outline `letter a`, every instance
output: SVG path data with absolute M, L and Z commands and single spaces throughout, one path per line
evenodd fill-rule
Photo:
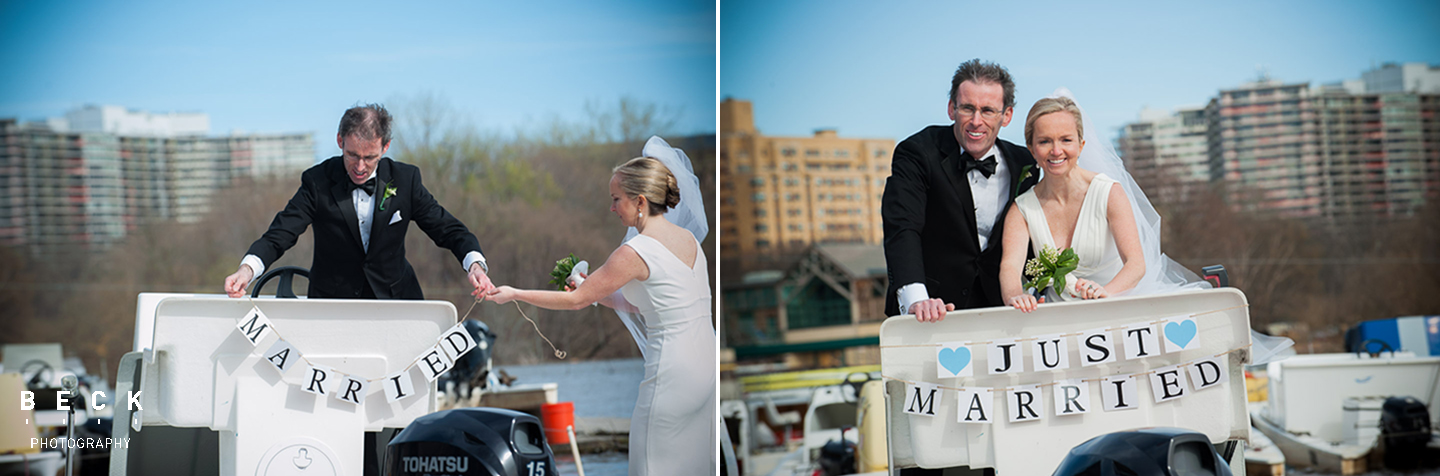
M 988 388 L 975 388 L 965 387 L 960 389 L 958 401 L 958 423 L 972 423 L 989 424 L 993 422 L 988 416 L 993 413 L 993 391 Z
M 292 363 L 297 360 L 291 357 L 298 357 L 299 351 L 284 339 L 277 339 L 276 341 L 265 354 L 268 362 L 282 373 L 288 370 Z

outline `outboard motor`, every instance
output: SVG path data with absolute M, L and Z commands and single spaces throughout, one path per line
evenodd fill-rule
M 1381 429 L 1384 451 L 1384 463 L 1387 468 L 1396 469 L 1409 469 L 1419 466 L 1426 446 L 1431 438 L 1430 418 L 1427 407 L 1415 397 L 1388 397 L 1382 406 Z
M 520 476 L 556 474 L 554 459 L 544 435 L 540 421 L 534 416 L 510 410 L 478 407 L 447 410 L 417 418 L 387 445 L 384 475 L 391 476 L 453 475 Z
M 1149 428 L 1138 430 L 1110 433 L 1093 438 L 1072 449 L 1051 476 L 1111 476 L 1134 475 L 1173 476 L 1232 476 L 1231 471 L 1204 434 L 1180 428 Z
M 856 470 L 855 452 L 857 444 L 844 438 L 844 433 L 851 428 L 843 427 L 841 431 L 841 441 L 830 440 L 825 443 L 820 450 L 818 461 L 820 468 L 820 473 L 826 476 L 836 476 L 854 474 Z

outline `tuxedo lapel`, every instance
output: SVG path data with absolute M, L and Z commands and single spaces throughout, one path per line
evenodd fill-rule
M 354 244 L 358 247 L 363 247 L 358 230 L 358 218 L 355 209 L 348 176 L 346 176 L 341 165 L 339 173 L 339 178 L 332 187 L 331 192 L 339 212 L 344 219 L 346 229 Z M 333 179 L 335 174 L 331 174 Z
M 940 162 L 940 167 L 955 193 L 960 206 L 960 211 L 966 225 L 964 229 L 969 231 L 969 239 L 975 247 L 979 249 L 974 199 L 963 167 L 966 156 L 961 152 L 958 144 L 953 136 L 952 130 L 948 128 L 943 132 L 947 135 L 939 141 L 942 158 Z
M 1010 201 L 1021 194 L 1038 181 L 1039 173 L 1038 166 L 1027 150 L 1020 146 L 1001 141 L 996 142 L 1001 148 L 1011 174 Z
M 382 236 L 388 236 L 387 233 L 390 228 L 389 223 L 390 217 L 394 214 L 396 209 L 393 204 L 395 197 L 390 198 L 390 203 L 386 203 L 386 210 L 380 211 L 381 202 L 385 200 L 385 190 L 393 185 L 391 160 L 385 157 L 379 161 L 376 172 L 377 188 L 372 200 L 372 217 L 370 235 L 370 246 L 366 253 L 368 258 L 380 247 L 376 244 L 381 242 Z

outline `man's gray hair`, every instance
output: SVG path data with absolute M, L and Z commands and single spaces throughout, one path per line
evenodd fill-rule
M 958 87 L 965 81 L 969 81 L 979 84 L 989 83 L 1001 85 L 1003 89 L 1004 101 L 1003 107 L 1008 110 L 1015 106 L 1015 86 L 1012 78 L 1005 68 L 995 63 L 983 62 L 977 58 L 961 64 L 953 76 L 949 94 L 950 105 L 956 104 L 958 91 Z
M 338 132 L 342 139 L 353 134 L 362 140 L 370 140 L 381 139 L 381 146 L 387 146 L 392 138 L 391 127 L 392 117 L 382 104 L 366 104 L 347 109 L 342 117 Z

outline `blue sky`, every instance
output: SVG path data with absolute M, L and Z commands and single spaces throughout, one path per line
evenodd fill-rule
M 1011 125 L 1001 130 L 1001 138 L 1023 144 L 1023 119 L 1031 104 L 1061 86 L 1070 88 L 1083 108 L 1113 138 L 1115 128 L 1135 119 L 1142 106 L 1163 109 L 1204 104 L 1218 92 L 1255 79 L 1263 67 L 1273 79 L 1316 85 L 1361 77 L 1361 73 L 1383 62 L 1423 62 L 1440 65 L 1440 1 L 1155 1 L 1109 2 L 1043 1 L 987 2 L 856 1 L 792 2 L 726 0 L 721 3 L 721 96 L 752 100 L 758 129 L 766 135 L 809 136 L 815 128 L 836 127 L 841 136 L 902 139 L 928 124 L 950 123 L 945 112 L 950 77 L 961 62 L 978 57 L 1005 65 L 1017 80 L 1016 111 Z
M 623 95 L 681 111 L 675 133 L 714 133 L 716 108 L 715 7 L 714 1 L 489 2 L 201 2 L 93 1 L 61 2 L 0 0 L 0 62 L 7 72 L 0 76 L 0 116 L 30 120 L 53 116 L 86 104 L 109 104 L 150 111 L 195 111 L 209 113 L 212 134 L 225 134 L 234 129 L 264 132 L 316 132 L 319 156 L 338 152 L 332 137 L 342 111 L 354 104 L 428 93 L 446 99 L 474 125 L 494 132 L 536 127 L 555 117 L 573 121 L 583 119 L 587 100 L 612 105 Z

